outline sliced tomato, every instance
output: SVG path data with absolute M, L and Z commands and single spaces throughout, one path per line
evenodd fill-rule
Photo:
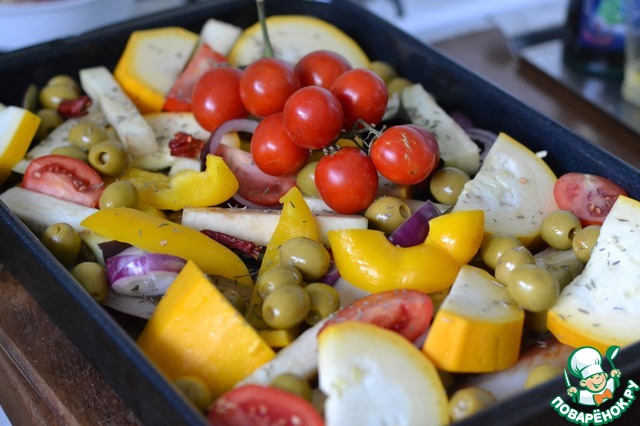
M 71 157 L 59 155 L 47 155 L 31 161 L 25 172 L 22 183 L 23 188 L 42 193 L 71 202 L 95 208 L 105 185 L 100 175 L 88 165 L 82 161 Z
M 260 206 L 271 207 L 280 207 L 279 200 L 290 189 L 295 185 L 295 176 L 272 176 L 265 173 L 255 164 L 251 153 L 240 149 L 221 144 L 216 152 L 216 154 L 222 157 L 236 177 L 239 183 L 238 195 L 251 202 Z
M 610 180 L 601 176 L 574 172 L 570 172 L 559 177 L 554 186 L 553 192 L 556 203 L 560 209 L 572 211 L 580 220 L 583 226 L 594 225 L 601 225 L 613 206 L 619 195 L 627 195 L 627 192 L 621 187 Z
M 172 87 L 166 98 L 163 110 L 173 112 L 186 112 L 191 111 L 191 96 L 194 88 L 200 77 L 208 71 L 227 61 L 226 57 L 212 49 L 207 44 L 203 43 L 198 48 L 190 60 L 185 69 L 178 78 Z
M 433 304 L 431 298 L 425 293 L 415 290 L 402 289 L 372 294 L 361 299 L 343 308 L 327 321 L 320 332 L 333 324 L 346 321 L 356 321 L 370 323 L 396 332 L 413 343 L 426 332 L 431 323 L 433 315 Z
M 219 398 L 209 410 L 208 415 L 209 424 L 213 426 L 247 426 L 251 425 L 262 426 L 294 426 L 298 425 L 313 426 L 321 426 L 325 424 L 322 418 L 309 402 L 301 397 L 277 388 L 251 384 L 247 384 L 234 389 Z

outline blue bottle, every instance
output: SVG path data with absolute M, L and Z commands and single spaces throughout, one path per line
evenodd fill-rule
M 625 0 L 570 0 L 564 37 L 564 46 L 563 57 L 564 63 L 577 72 L 603 78 L 622 79 L 624 63 L 625 13 Z

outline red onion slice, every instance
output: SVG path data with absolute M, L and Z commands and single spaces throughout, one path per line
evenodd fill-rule
M 464 129 L 467 135 L 481 148 L 480 155 L 481 160 L 484 160 L 488 152 L 493 145 L 498 135 L 494 132 L 484 129 L 473 127 L 468 128 Z
M 113 291 L 118 294 L 137 297 L 158 296 L 164 294 L 170 285 L 186 263 L 185 259 L 175 256 L 156 253 L 147 253 L 129 254 L 125 253 L 107 259 L 105 263 L 107 275 Z
M 203 150 L 201 159 L 203 166 L 208 153 L 219 155 L 218 152 L 222 140 L 225 135 L 231 132 L 244 132 L 253 134 L 258 125 L 258 121 L 247 119 L 233 119 L 228 121 L 227 121 L 218 127 L 210 136 L 208 141 L 207 141 Z
M 423 243 L 428 235 L 429 229 L 429 220 L 440 215 L 440 210 L 431 201 L 427 200 L 389 236 L 389 240 L 394 244 L 403 247 L 408 247 Z

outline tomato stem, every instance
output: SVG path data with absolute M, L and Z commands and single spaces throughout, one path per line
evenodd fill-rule
M 261 26 L 264 42 L 264 49 L 263 56 L 266 57 L 271 58 L 275 56 L 269 37 L 267 29 L 266 20 L 266 14 L 265 9 L 264 0 L 256 0 L 256 3 L 259 21 Z

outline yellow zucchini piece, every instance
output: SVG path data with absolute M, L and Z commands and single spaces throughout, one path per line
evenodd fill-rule
M 524 311 L 509 297 L 505 286 L 496 281 L 487 271 L 465 264 L 461 269 L 450 291 L 437 312 L 422 349 L 438 368 L 446 371 L 460 373 L 478 373 L 502 370 L 514 365 L 518 359 L 524 322 Z
M 25 109 L 13 106 L 8 106 L 0 111 L 0 185 L 10 176 L 12 168 L 25 156 L 41 121 L 39 117 Z
M 199 40 L 199 35 L 179 27 L 165 27 L 161 28 L 135 31 L 131 34 L 124 51 L 114 71 L 115 78 L 120 84 L 125 92 L 143 114 L 161 111 L 166 97 L 174 83 L 186 65 Z
M 194 262 L 189 261 L 169 288 L 144 328 L 137 342 L 138 346 L 171 381 L 184 376 L 192 376 L 203 380 L 211 389 L 213 397 L 217 398 L 255 370 L 275 357 L 275 353 L 227 300 L 223 294 L 214 286 Z

